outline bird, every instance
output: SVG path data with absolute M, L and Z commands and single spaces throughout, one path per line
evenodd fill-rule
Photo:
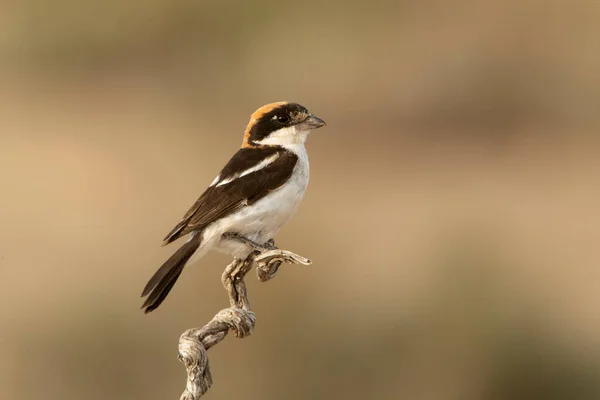
M 245 258 L 255 249 L 250 244 L 262 245 L 273 239 L 278 232 L 297 210 L 307 188 L 309 180 L 309 163 L 305 143 L 310 132 L 326 125 L 325 121 L 308 111 L 306 107 L 294 102 L 282 101 L 263 105 L 253 113 L 245 130 L 241 147 L 231 158 L 212 182 L 164 239 L 163 247 L 189 234 L 187 241 L 167 259 L 149 280 L 142 293 L 146 298 L 142 306 L 146 314 L 158 308 L 168 295 L 185 267 L 196 262 L 212 249 L 230 255 L 237 259 Z

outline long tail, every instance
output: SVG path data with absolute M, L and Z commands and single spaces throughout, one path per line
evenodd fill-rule
M 148 313 L 159 307 L 170 291 L 180 275 L 184 267 L 188 261 L 198 249 L 201 243 L 201 239 L 202 235 L 197 234 L 192 237 L 169 258 L 156 272 L 148 282 L 142 293 L 142 297 L 148 296 L 141 308 L 145 308 L 144 312 Z

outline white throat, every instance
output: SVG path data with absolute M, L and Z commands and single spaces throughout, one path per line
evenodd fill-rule
M 298 131 L 296 126 L 289 126 L 275 131 L 265 138 L 259 141 L 254 142 L 259 145 L 278 145 L 282 146 L 287 145 L 303 145 L 305 142 L 310 131 L 306 130 Z

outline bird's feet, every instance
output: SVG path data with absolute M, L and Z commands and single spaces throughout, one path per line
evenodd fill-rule
M 225 239 L 236 240 L 247 245 L 253 249 L 260 252 L 264 252 L 270 250 L 274 250 L 278 248 L 274 244 L 274 240 L 272 239 L 263 244 L 258 243 L 239 234 L 235 232 L 225 232 L 221 237 Z
M 277 248 L 272 239 L 263 244 L 258 243 L 235 232 L 227 232 L 221 236 L 225 239 L 236 240 L 249 246 L 256 251 L 250 256 L 257 266 L 257 274 L 260 281 L 263 282 L 270 280 L 275 276 L 279 268 L 283 262 L 294 264 L 310 265 L 312 262 L 308 259 L 291 252 Z

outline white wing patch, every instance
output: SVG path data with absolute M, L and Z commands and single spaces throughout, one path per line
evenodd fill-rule
M 261 170 L 275 161 L 280 157 L 280 153 L 276 153 L 266 158 L 255 166 L 244 171 L 238 172 L 220 181 L 220 175 L 216 178 L 210 186 L 216 185 L 218 187 L 229 183 L 237 179 L 247 175 L 254 172 Z
M 212 182 L 209 186 L 210 187 L 214 186 L 218 181 L 219 183 L 220 175 L 218 175 Z

